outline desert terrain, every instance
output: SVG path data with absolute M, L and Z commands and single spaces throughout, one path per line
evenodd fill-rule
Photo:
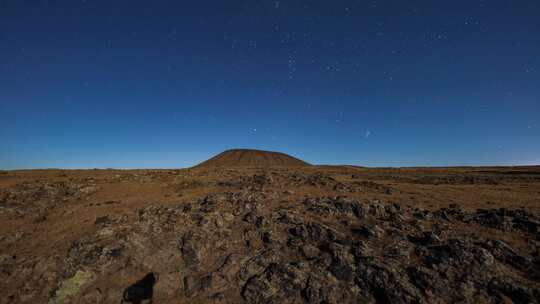
M 192 168 L 164 170 L 38 170 L 0 171 L 0 303 L 144 303 L 152 297 L 153 303 L 540 303 L 540 167 L 374 168 L 343 166 L 315 166 L 286 155 L 254 150 L 231 150 Z

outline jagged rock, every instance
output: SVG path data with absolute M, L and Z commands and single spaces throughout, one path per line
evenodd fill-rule
M 383 236 L 385 232 L 385 231 L 378 226 L 376 225 L 369 226 L 367 225 L 363 225 L 359 228 L 353 229 L 353 233 L 357 234 L 366 238 L 379 238 Z
M 316 247 L 309 244 L 306 244 L 301 248 L 303 256 L 304 256 L 308 259 L 312 259 L 317 258 L 320 254 L 320 250 Z
M 193 268 L 197 269 L 201 262 L 202 256 L 204 253 L 204 248 L 203 243 L 204 241 L 202 237 L 192 232 L 188 232 L 187 234 L 182 237 L 181 244 L 181 252 L 185 263 L 188 268 Z
M 504 242 L 500 240 L 491 240 L 486 242 L 484 246 L 498 259 L 505 263 L 507 263 L 520 270 L 526 271 L 533 267 L 532 260 L 530 257 L 523 256 L 516 253 L 509 245 Z
M 472 220 L 476 222 L 481 225 L 489 227 L 498 228 L 504 229 L 505 223 L 505 219 L 504 210 L 489 210 L 481 209 L 473 216 Z
M 508 278 L 493 278 L 489 283 L 488 287 L 490 292 L 500 300 L 498 301 L 503 301 L 503 295 L 511 299 L 515 303 L 536 303 L 540 302 L 540 299 L 538 289 L 535 290 L 535 294 L 532 293 L 530 289 L 519 285 L 514 282 Z
M 58 290 L 56 291 L 54 296 L 49 303 L 65 303 L 72 297 L 76 296 L 80 291 L 83 286 L 95 280 L 95 274 L 89 271 L 78 270 L 74 276 L 62 282 Z
M 227 192 L 201 191 L 184 191 L 182 198 L 166 196 L 163 201 L 141 202 L 121 197 L 122 204 L 106 203 L 110 199 L 100 197 L 98 202 L 84 200 L 91 195 L 80 181 L 61 184 L 20 185 L 1 190 L 2 210 L 12 210 L 2 215 L 12 221 L 19 210 L 25 225 L 33 225 L 32 218 L 21 202 L 28 203 L 35 213 L 48 215 L 34 231 L 21 224 L 19 232 L 9 222 L 1 236 L 0 279 L 8 283 L 15 282 L 0 301 L 28 303 L 54 302 L 60 298 L 79 303 L 117 303 L 124 289 L 144 273 L 154 272 L 160 276 L 154 291 L 154 303 L 182 302 L 199 303 L 501 303 L 508 300 L 517 303 L 538 303 L 540 272 L 539 218 L 535 212 L 519 208 L 469 210 L 456 203 L 435 211 L 435 206 L 367 199 L 373 195 L 385 198 L 385 191 L 407 193 L 399 186 L 386 182 L 384 175 L 362 185 L 351 183 L 345 175 L 335 177 L 325 173 L 292 173 L 286 170 L 257 169 L 242 177 L 225 169 L 208 171 L 212 178 L 205 184 L 216 186 L 226 177 L 231 182 L 223 184 Z M 52 219 L 70 219 L 74 214 L 50 211 L 66 203 L 73 203 L 80 199 L 79 204 L 91 213 L 82 220 L 81 228 L 65 236 L 68 242 L 58 241 L 33 255 L 18 249 L 30 242 L 40 243 L 40 227 Z M 148 182 L 167 181 L 162 190 L 169 191 L 168 185 L 175 184 L 158 172 L 131 173 L 125 172 L 114 178 L 115 183 L 131 180 Z M 352 197 L 336 196 L 338 192 L 361 188 L 369 193 Z M 182 172 L 181 181 L 195 180 L 188 172 Z M 93 185 L 112 179 L 90 180 Z M 60 223 L 52 226 L 55 232 L 63 228 Z M 296 187 L 294 193 L 284 187 L 292 185 Z M 122 210 L 124 204 L 137 207 Z M 92 277 L 81 284 L 69 284 Z M 73 204 L 68 212 L 78 211 Z M 81 275 L 80 271 L 91 273 L 92 276 Z M 68 293 L 59 290 L 77 290 Z
M 524 231 L 528 233 L 535 234 L 539 232 L 540 230 L 540 221 L 536 219 L 532 219 L 525 217 L 514 217 L 512 221 L 513 223 L 513 227 L 520 230 Z
M 111 224 L 111 219 L 107 216 L 101 216 L 103 217 L 99 217 L 95 220 L 94 224 L 101 227 L 106 226 Z
M 242 295 L 248 303 L 274 303 L 278 302 L 285 303 L 294 303 L 296 298 L 300 298 L 300 292 L 304 287 L 307 281 L 306 275 L 300 267 L 290 264 L 283 265 L 277 264 L 270 264 L 262 274 L 250 278 L 246 283 L 243 289 Z
M 363 213 L 360 203 L 354 200 L 347 199 L 343 197 L 336 197 L 332 198 L 327 198 L 321 199 L 309 198 L 304 201 L 304 206 L 305 204 L 307 210 L 315 213 L 322 214 L 342 215 L 345 214 L 355 215 L 356 217 L 360 217 Z
M 436 244 L 440 242 L 440 241 L 439 237 L 429 230 L 428 232 L 424 232 L 421 236 L 415 236 L 409 235 L 408 238 L 409 241 L 418 245 L 425 246 Z

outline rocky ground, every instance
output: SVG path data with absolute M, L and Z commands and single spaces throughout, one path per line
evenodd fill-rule
M 204 168 L 177 170 L 0 171 L 0 303 L 119 303 L 123 298 L 137 304 L 139 299 L 152 297 L 155 303 L 540 303 L 540 167 L 502 168 L 374 169 L 329 167 L 247 169 Z

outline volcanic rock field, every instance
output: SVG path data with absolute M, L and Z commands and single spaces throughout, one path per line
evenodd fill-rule
M 540 167 L 378 168 L 343 166 L 315 166 L 281 153 L 249 150 L 230 150 L 193 168 L 173 170 L 52 170 L 0 171 L 0 303 L 121 303 L 252 303 L 540 303 Z

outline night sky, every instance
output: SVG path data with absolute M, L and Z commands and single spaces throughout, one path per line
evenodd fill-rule
M 256 148 L 289 153 L 312 163 L 349 164 L 376 166 L 540 164 L 540 1 L 252 1 L 92 1 L 44 1 L 0 0 L 0 168 L 169 168 L 190 166 L 228 148 Z

